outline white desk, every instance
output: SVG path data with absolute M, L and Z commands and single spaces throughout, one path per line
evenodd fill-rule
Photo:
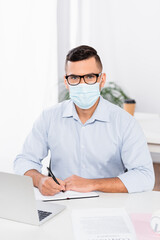
M 147 141 L 149 148 L 150 152 L 159 153 L 160 153 L 160 115 L 156 114 L 141 113 L 137 113 L 137 111 L 134 116 L 137 121 L 138 121 L 142 128 L 147 139 Z
M 59 201 L 58 203 L 60 204 L 66 205 L 67 208 L 61 213 L 50 220 L 41 226 L 39 227 L 15 222 L 3 219 L 0 219 L 0 238 L 3 240 L 64 240 L 62 239 L 70 240 L 74 240 L 72 228 L 71 217 L 71 211 L 74 209 L 97 208 L 120 207 L 124 207 L 128 213 L 153 213 L 155 210 L 160 209 L 160 192 L 143 192 L 145 193 L 129 194 L 121 194 L 101 193 L 99 198 L 72 200 Z

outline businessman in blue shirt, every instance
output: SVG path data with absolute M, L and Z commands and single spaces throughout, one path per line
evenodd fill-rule
M 66 87 L 70 93 L 70 100 L 59 103 L 43 112 L 34 124 L 32 130 L 26 139 L 21 152 L 16 158 L 14 162 L 14 168 L 16 173 L 32 177 L 34 185 L 39 188 L 40 192 L 44 195 L 53 195 L 61 191 L 72 190 L 82 192 L 96 191 L 109 192 L 127 192 L 131 193 L 152 190 L 155 182 L 152 160 L 150 156 L 145 138 L 141 129 L 134 118 L 124 110 L 102 98 L 100 92 L 104 85 L 106 80 L 106 74 L 102 72 L 102 64 L 96 50 L 91 47 L 82 45 L 71 50 L 66 57 L 64 82 Z M 50 167 L 60 184 L 59 186 L 51 177 L 46 176 L 41 173 L 42 161 L 48 154 L 50 149 L 51 159 Z

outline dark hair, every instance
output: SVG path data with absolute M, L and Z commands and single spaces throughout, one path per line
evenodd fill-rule
M 80 45 L 82 46 L 79 46 L 70 50 L 67 55 L 66 58 L 65 64 L 65 68 L 66 70 L 67 62 L 70 61 L 72 62 L 79 61 L 91 58 L 92 57 L 94 57 L 98 65 L 102 72 L 103 65 L 102 67 L 102 63 L 99 56 L 98 57 L 97 51 L 93 48 L 89 46 L 85 45 Z

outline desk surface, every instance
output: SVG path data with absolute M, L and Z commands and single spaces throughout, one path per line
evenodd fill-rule
M 73 209 L 98 208 L 107 208 L 111 207 L 115 208 L 119 207 L 121 208 L 125 208 L 128 213 L 152 213 L 160 208 L 160 192 L 151 191 L 153 192 L 148 192 L 132 194 L 123 193 L 118 194 L 118 193 L 113 194 L 109 193 L 101 193 L 99 198 L 72 200 L 59 201 L 58 203 L 66 206 L 66 209 L 61 213 L 39 227 L 11 221 L 3 219 L 0 219 L 0 235 L 2 240 L 36 240 L 60 240 L 64 239 L 68 240 L 72 240 L 74 239 L 73 235 L 71 219 L 71 212 Z

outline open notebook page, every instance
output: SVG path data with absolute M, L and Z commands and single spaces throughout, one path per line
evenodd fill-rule
M 69 199 L 84 198 L 97 197 L 99 196 L 97 192 L 79 193 L 81 192 L 71 191 L 61 192 L 53 196 L 44 196 L 39 192 L 38 188 L 34 188 L 35 196 L 36 200 L 49 201 L 53 200 L 51 201 L 62 200 Z

